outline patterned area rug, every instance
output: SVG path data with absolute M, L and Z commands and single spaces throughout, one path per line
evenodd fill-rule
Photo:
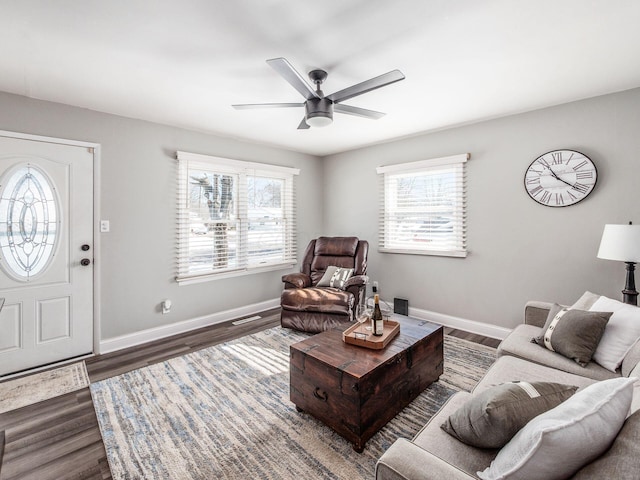
M 89 379 L 84 362 L 80 362 L 53 369 L 0 383 L 0 413 L 2 413 L 72 392 L 89 386 Z
M 399 437 L 412 438 L 454 391 L 468 390 L 475 385 L 495 358 L 495 349 L 445 336 L 445 371 L 440 380 L 429 387 L 368 442 L 362 454 L 356 453 L 348 442 L 308 414 L 298 413 L 289 399 L 289 345 L 308 337 L 303 334 L 278 327 L 93 384 L 91 389 L 112 473 L 114 479 L 311 479 L 372 479 L 376 460 Z

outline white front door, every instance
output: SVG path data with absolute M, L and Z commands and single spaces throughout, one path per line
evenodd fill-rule
M 0 376 L 90 353 L 93 349 L 93 174 L 94 149 L 86 146 L 64 144 L 37 139 L 14 138 L 0 134 L 0 298 L 5 298 L 0 314 Z

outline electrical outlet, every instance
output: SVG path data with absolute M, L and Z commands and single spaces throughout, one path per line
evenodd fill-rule
M 169 299 L 167 299 L 163 301 L 161 305 L 162 309 L 162 314 L 166 314 L 170 313 L 172 306 L 172 301 Z
M 100 230 L 102 233 L 106 233 L 110 231 L 110 224 L 109 220 L 101 220 L 100 223 Z

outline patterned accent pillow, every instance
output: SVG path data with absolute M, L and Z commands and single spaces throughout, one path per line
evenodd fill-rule
M 475 447 L 486 448 L 500 448 L 509 442 L 513 436 L 533 418 L 557 406 L 575 393 L 578 387 L 556 383 L 538 382 L 511 382 L 495 386 L 483 391 L 475 396 L 455 412 L 441 425 L 442 429 L 464 443 Z
M 589 363 L 603 335 L 608 321 L 612 314 L 611 312 L 595 312 L 569 309 L 554 303 L 549 313 L 541 335 L 532 339 L 533 342 L 573 360 L 584 368 Z
M 335 266 L 328 266 L 323 276 L 316 286 L 321 287 L 332 287 L 342 289 L 344 289 L 344 285 L 347 281 L 352 275 L 354 270 L 353 268 L 343 268 Z

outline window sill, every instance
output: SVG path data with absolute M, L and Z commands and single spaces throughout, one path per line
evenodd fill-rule
M 442 256 L 460 258 L 466 258 L 469 252 L 465 251 L 450 251 L 428 250 L 420 250 L 385 248 L 380 248 L 377 250 L 381 253 L 403 254 L 414 255 L 437 256 Z
M 262 273 L 272 271 L 288 269 L 296 265 L 297 262 L 275 264 L 267 266 L 248 269 L 231 270 L 219 273 L 199 274 L 182 277 L 176 277 L 177 283 L 182 286 L 219 280 L 236 277 Z

